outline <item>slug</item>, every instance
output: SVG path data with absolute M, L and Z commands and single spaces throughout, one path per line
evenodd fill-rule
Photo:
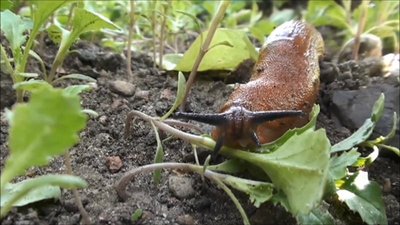
M 214 153 L 218 152 L 223 145 L 239 149 L 252 148 L 273 141 L 281 136 L 289 129 L 305 125 L 309 120 L 308 115 L 317 99 L 319 90 L 319 60 L 324 52 L 324 43 L 321 35 L 313 26 L 301 21 L 289 21 L 276 28 L 269 36 L 260 51 L 259 58 L 253 69 L 251 78 L 248 83 L 239 85 L 232 93 L 218 114 L 204 114 L 177 112 L 175 117 L 193 120 L 214 125 L 216 129 L 212 130 L 212 137 L 216 142 Z

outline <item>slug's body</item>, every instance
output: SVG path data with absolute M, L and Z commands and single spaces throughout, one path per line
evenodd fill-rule
M 212 124 L 216 126 L 212 133 L 212 137 L 217 141 L 218 149 L 223 145 L 236 148 L 246 148 L 273 141 L 283 135 L 288 129 L 301 126 L 308 122 L 308 116 L 300 116 L 304 114 L 308 115 L 317 99 L 319 88 L 319 66 L 318 62 L 324 51 L 324 44 L 321 36 L 315 28 L 301 21 L 289 21 L 276 28 L 270 35 L 260 51 L 259 59 L 254 67 L 250 82 L 240 85 L 231 95 L 218 114 L 211 114 L 207 115 L 186 113 L 178 113 L 179 117 L 191 119 Z

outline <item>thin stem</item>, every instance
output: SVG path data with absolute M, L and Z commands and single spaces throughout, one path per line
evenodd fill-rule
M 163 59 L 164 51 L 164 38 L 165 34 L 167 17 L 169 6 L 170 5 L 162 4 L 163 10 L 163 18 L 162 23 L 160 29 L 160 36 L 159 43 L 160 41 L 159 50 L 159 68 L 162 68 Z
M 211 176 L 211 177 L 208 178 L 210 179 L 216 183 L 217 183 L 218 186 L 224 190 L 226 194 L 230 197 L 233 202 L 241 215 L 243 220 L 243 223 L 246 225 L 250 225 L 250 222 L 242 206 L 239 201 L 230 189 L 219 179 Z
M 153 35 L 152 39 L 153 41 L 153 66 L 155 69 L 156 65 L 156 15 L 155 11 L 157 6 L 157 1 L 153 1 L 152 8 L 151 20 Z
M 230 1 L 222 1 L 220 4 L 218 11 L 216 15 L 213 19 L 210 25 L 207 36 L 204 42 L 201 47 L 200 51 L 195 61 L 187 82 L 186 85 L 186 91 L 180 108 L 182 112 L 186 110 L 184 110 L 185 107 L 187 98 L 189 94 L 197 73 L 198 68 L 203 58 L 207 52 L 215 32 L 223 18 L 226 11 L 230 3 Z
M 84 225 L 87 225 L 92 224 L 90 218 L 83 205 L 78 191 L 75 189 L 72 190 L 74 196 L 75 202 L 77 205 L 79 210 L 82 217 L 82 221 Z M 71 162 L 70 155 L 68 151 L 64 154 L 65 163 L 68 176 L 69 175 L 73 175 L 72 167 Z
M 368 8 L 369 0 L 363 0 L 361 4 L 362 8 L 359 24 L 356 35 L 354 39 L 354 44 L 352 54 L 352 58 L 356 61 L 358 61 L 359 56 L 358 54 L 360 46 L 361 39 L 361 35 L 363 32 L 367 19 Z
M 398 156 L 400 156 L 400 152 L 398 148 L 384 144 L 377 144 L 378 147 L 383 148 L 384 148 L 391 151 L 397 155 Z
M 127 72 L 130 80 L 133 77 L 131 69 L 131 57 L 132 59 L 131 48 L 133 35 L 134 29 L 135 20 L 134 15 L 135 7 L 134 0 L 130 1 L 130 14 L 129 29 L 127 45 L 127 62 L 126 60 L 127 66 Z

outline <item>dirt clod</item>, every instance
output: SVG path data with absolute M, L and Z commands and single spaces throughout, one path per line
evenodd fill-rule
M 195 192 L 192 186 L 192 182 L 193 182 L 191 178 L 183 176 L 179 176 L 171 175 L 169 178 L 169 188 L 172 193 L 177 197 L 181 199 L 188 198 L 192 197 L 193 196 Z
M 115 173 L 119 171 L 123 165 L 123 163 L 119 156 L 109 156 L 111 157 L 106 157 L 106 164 L 110 172 Z

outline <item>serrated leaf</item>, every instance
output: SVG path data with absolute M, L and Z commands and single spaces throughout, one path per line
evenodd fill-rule
M 254 47 L 248 38 L 245 32 L 237 30 L 222 28 L 216 29 L 216 31 L 210 44 L 210 46 L 215 46 L 206 53 L 197 71 L 218 70 L 224 70 L 233 71 L 243 61 L 250 58 L 257 61 L 258 54 Z M 199 53 L 200 48 L 202 44 L 199 36 L 185 53 L 175 69 L 179 71 L 187 72 L 192 71 L 194 60 Z M 226 45 L 216 45 L 219 43 L 226 43 L 224 42 L 230 43 L 233 47 Z M 203 37 L 206 37 L 208 32 L 206 31 L 202 33 Z
M 250 180 L 236 177 L 232 176 L 228 176 L 224 179 L 222 179 L 223 182 L 236 189 L 249 195 L 250 196 L 250 200 L 255 207 L 258 207 L 263 203 L 267 201 L 272 198 L 273 195 L 274 185 L 270 183 Z
M 330 143 L 324 130 L 322 129 L 315 131 L 307 130 L 300 134 L 295 134 L 279 147 L 278 149 L 271 153 L 255 153 L 236 150 L 229 154 L 251 163 L 261 168 L 271 179 L 276 188 L 283 191 L 287 197 L 288 204 L 290 212 L 295 215 L 300 214 L 307 214 L 321 201 L 325 186 L 328 180 L 329 156 Z
M 335 156 L 330 159 L 330 167 L 329 172 L 331 176 L 334 180 L 337 180 L 342 178 L 346 176 L 346 168 L 349 166 L 353 165 L 357 160 L 361 154 L 355 149 L 353 149 L 350 151 L 342 153 L 340 156 Z
M 359 213 L 363 221 L 369 224 L 380 224 L 384 225 L 388 223 L 387 221 L 384 203 L 382 198 L 382 194 L 379 185 L 375 182 L 368 180 L 368 173 L 366 172 L 360 171 L 349 177 L 337 192 L 337 194 L 340 200 L 346 203 L 349 208 L 354 211 Z
M 26 39 L 26 34 L 24 34 L 25 31 L 32 28 L 32 24 L 28 21 L 27 20 L 23 20 L 20 16 L 15 14 L 9 10 L 6 10 L 0 13 L 1 29 L 9 42 L 11 46 L 11 48 L 14 54 L 15 54 L 16 51 L 21 51 L 18 49 L 22 46 L 21 45 L 25 43 Z M 14 55 L 14 57 L 18 57 L 16 56 Z
M 178 80 L 177 95 L 176 97 L 173 105 L 167 113 L 161 117 L 161 120 L 165 120 L 167 118 L 182 104 L 186 90 L 186 80 L 182 72 L 179 72 L 178 75 Z
M 85 127 L 87 117 L 82 111 L 79 96 L 65 94 L 64 90 L 45 87 L 37 90 L 33 92 L 29 103 L 20 104 L 15 107 L 13 111 L 13 116 L 10 122 L 9 141 L 10 154 L 6 162 L 3 173 L 1 177 L 1 185 L 9 182 L 13 177 L 23 174 L 25 170 L 33 166 L 40 166 L 47 165 L 52 157 L 62 154 L 79 141 L 78 132 Z
M 73 24 L 73 33 L 79 35 L 86 32 L 103 29 L 118 29 L 120 28 L 108 19 L 100 14 L 93 12 L 80 8 L 75 8 L 74 13 L 75 13 L 72 24 Z
M 368 118 L 359 129 L 355 132 L 349 137 L 338 143 L 333 146 L 331 150 L 331 153 L 342 151 L 350 149 L 359 144 L 367 140 L 370 136 L 371 135 L 376 124 L 382 116 L 384 108 L 384 95 L 383 92 L 375 103 L 371 114 L 371 118 Z
M 334 219 L 331 214 L 330 214 L 326 205 L 328 205 L 325 203 L 313 209 L 309 214 L 305 215 L 300 215 L 296 217 L 297 220 L 300 225 L 334 225 L 335 223 Z

